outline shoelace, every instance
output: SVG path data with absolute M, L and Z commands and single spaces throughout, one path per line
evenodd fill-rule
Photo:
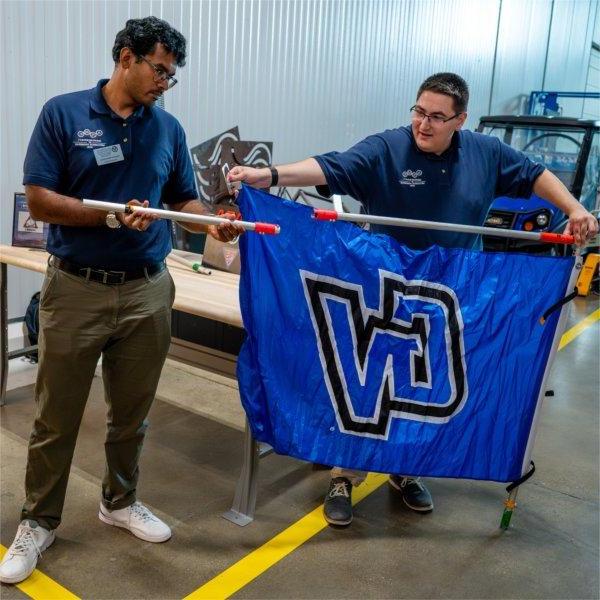
M 343 482 L 338 483 L 334 483 L 330 492 L 328 493 L 331 498 L 338 496 L 350 497 L 347 490 L 347 485 Z
M 156 519 L 155 518 L 151 511 L 139 502 L 135 502 L 131 507 L 131 511 L 132 515 L 137 517 L 143 522 L 151 521 Z
M 15 555 L 26 555 L 32 546 L 36 551 L 37 555 L 41 557 L 41 552 L 35 540 L 33 528 L 32 527 L 25 525 L 20 526 L 18 535 L 9 550 L 10 554 Z
M 415 483 L 421 491 L 423 489 L 423 485 L 421 483 L 420 477 L 416 478 L 403 477 L 400 483 L 400 488 L 404 488 L 410 483 Z

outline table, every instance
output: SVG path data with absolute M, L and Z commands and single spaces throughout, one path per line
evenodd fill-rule
M 167 265 L 175 283 L 176 291 L 173 308 L 186 313 L 243 328 L 239 302 L 239 275 L 213 270 L 211 275 L 202 275 L 167 257 Z M 6 387 L 9 359 L 24 355 L 34 346 L 8 353 L 7 264 L 45 274 L 49 255 L 45 252 L 34 249 L 0 245 L 0 334 L 1 338 L 0 351 L 0 406 L 5 403 Z M 248 422 L 246 422 L 244 445 L 244 455 L 240 477 L 237 484 L 232 508 L 222 516 L 241 526 L 248 524 L 253 520 L 256 501 L 256 483 L 258 471 L 258 459 L 272 452 L 270 448 L 258 443 L 253 439 Z M 189 254 L 191 260 L 202 259 L 197 255 Z

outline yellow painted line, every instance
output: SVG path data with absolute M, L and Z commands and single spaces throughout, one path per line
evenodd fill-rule
M 184 599 L 204 599 L 219 600 L 228 598 L 328 526 L 323 515 L 323 506 L 321 505 L 289 527 L 190 594 Z M 387 481 L 388 476 L 381 474 L 369 474 L 365 482 L 353 490 L 353 504 L 359 502 L 377 489 Z
M 27 579 L 15 586 L 24 593 L 35 600 L 78 600 L 80 599 L 68 590 L 40 571 L 36 569 Z M 1 560 L 8 549 L 0 544 L 0 558 Z
M 560 350 L 570 343 L 586 329 L 600 319 L 600 307 L 562 335 L 558 350 Z

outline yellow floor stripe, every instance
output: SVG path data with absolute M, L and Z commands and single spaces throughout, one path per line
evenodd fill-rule
M 26 580 L 14 586 L 35 600 L 80 600 L 76 596 L 49 577 L 36 569 Z M 0 544 L 0 560 L 8 549 Z
M 558 349 L 559 351 L 571 342 L 587 328 L 600 319 L 600 308 L 599 308 L 563 334 Z
M 185 598 L 194 600 L 205 599 L 218 600 L 228 598 L 318 533 L 328 526 L 323 516 L 323 509 L 321 505 L 292 525 L 196 590 Z M 362 485 L 353 490 L 353 504 L 359 502 L 377 489 L 387 481 L 388 476 L 380 474 L 370 474 Z

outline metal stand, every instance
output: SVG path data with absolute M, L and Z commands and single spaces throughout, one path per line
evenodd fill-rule
M 566 318 L 565 303 L 570 299 L 567 294 L 562 302 L 555 305 L 547 312 L 560 308 L 560 317 L 555 332 L 551 351 L 546 366 L 543 378 L 529 438 L 524 464 L 530 464 L 530 469 L 517 480 L 509 485 L 506 489 L 508 496 L 504 503 L 505 507 L 501 518 L 500 527 L 504 531 L 508 529 L 514 511 L 517 505 L 516 498 L 520 485 L 529 479 L 535 471 L 535 465 L 531 458 L 531 454 L 539 417 L 539 410 L 544 396 L 553 396 L 555 392 L 546 389 L 546 382 L 562 336 L 565 330 Z M 581 248 L 577 247 L 575 251 L 575 261 L 567 287 L 567 292 L 573 289 L 582 265 Z M 542 324 L 548 315 L 544 314 L 540 320 Z
M 0 265 L 0 356 L 0 406 L 5 404 L 6 387 L 8 372 L 8 321 L 7 298 L 7 265 L 3 261 Z
M 239 526 L 246 526 L 254 520 L 257 492 L 258 460 L 272 453 L 273 449 L 266 444 L 259 443 L 255 441 L 252 435 L 248 420 L 246 419 L 244 442 L 244 455 L 241 473 L 236 486 L 232 508 L 221 516 L 226 519 Z

